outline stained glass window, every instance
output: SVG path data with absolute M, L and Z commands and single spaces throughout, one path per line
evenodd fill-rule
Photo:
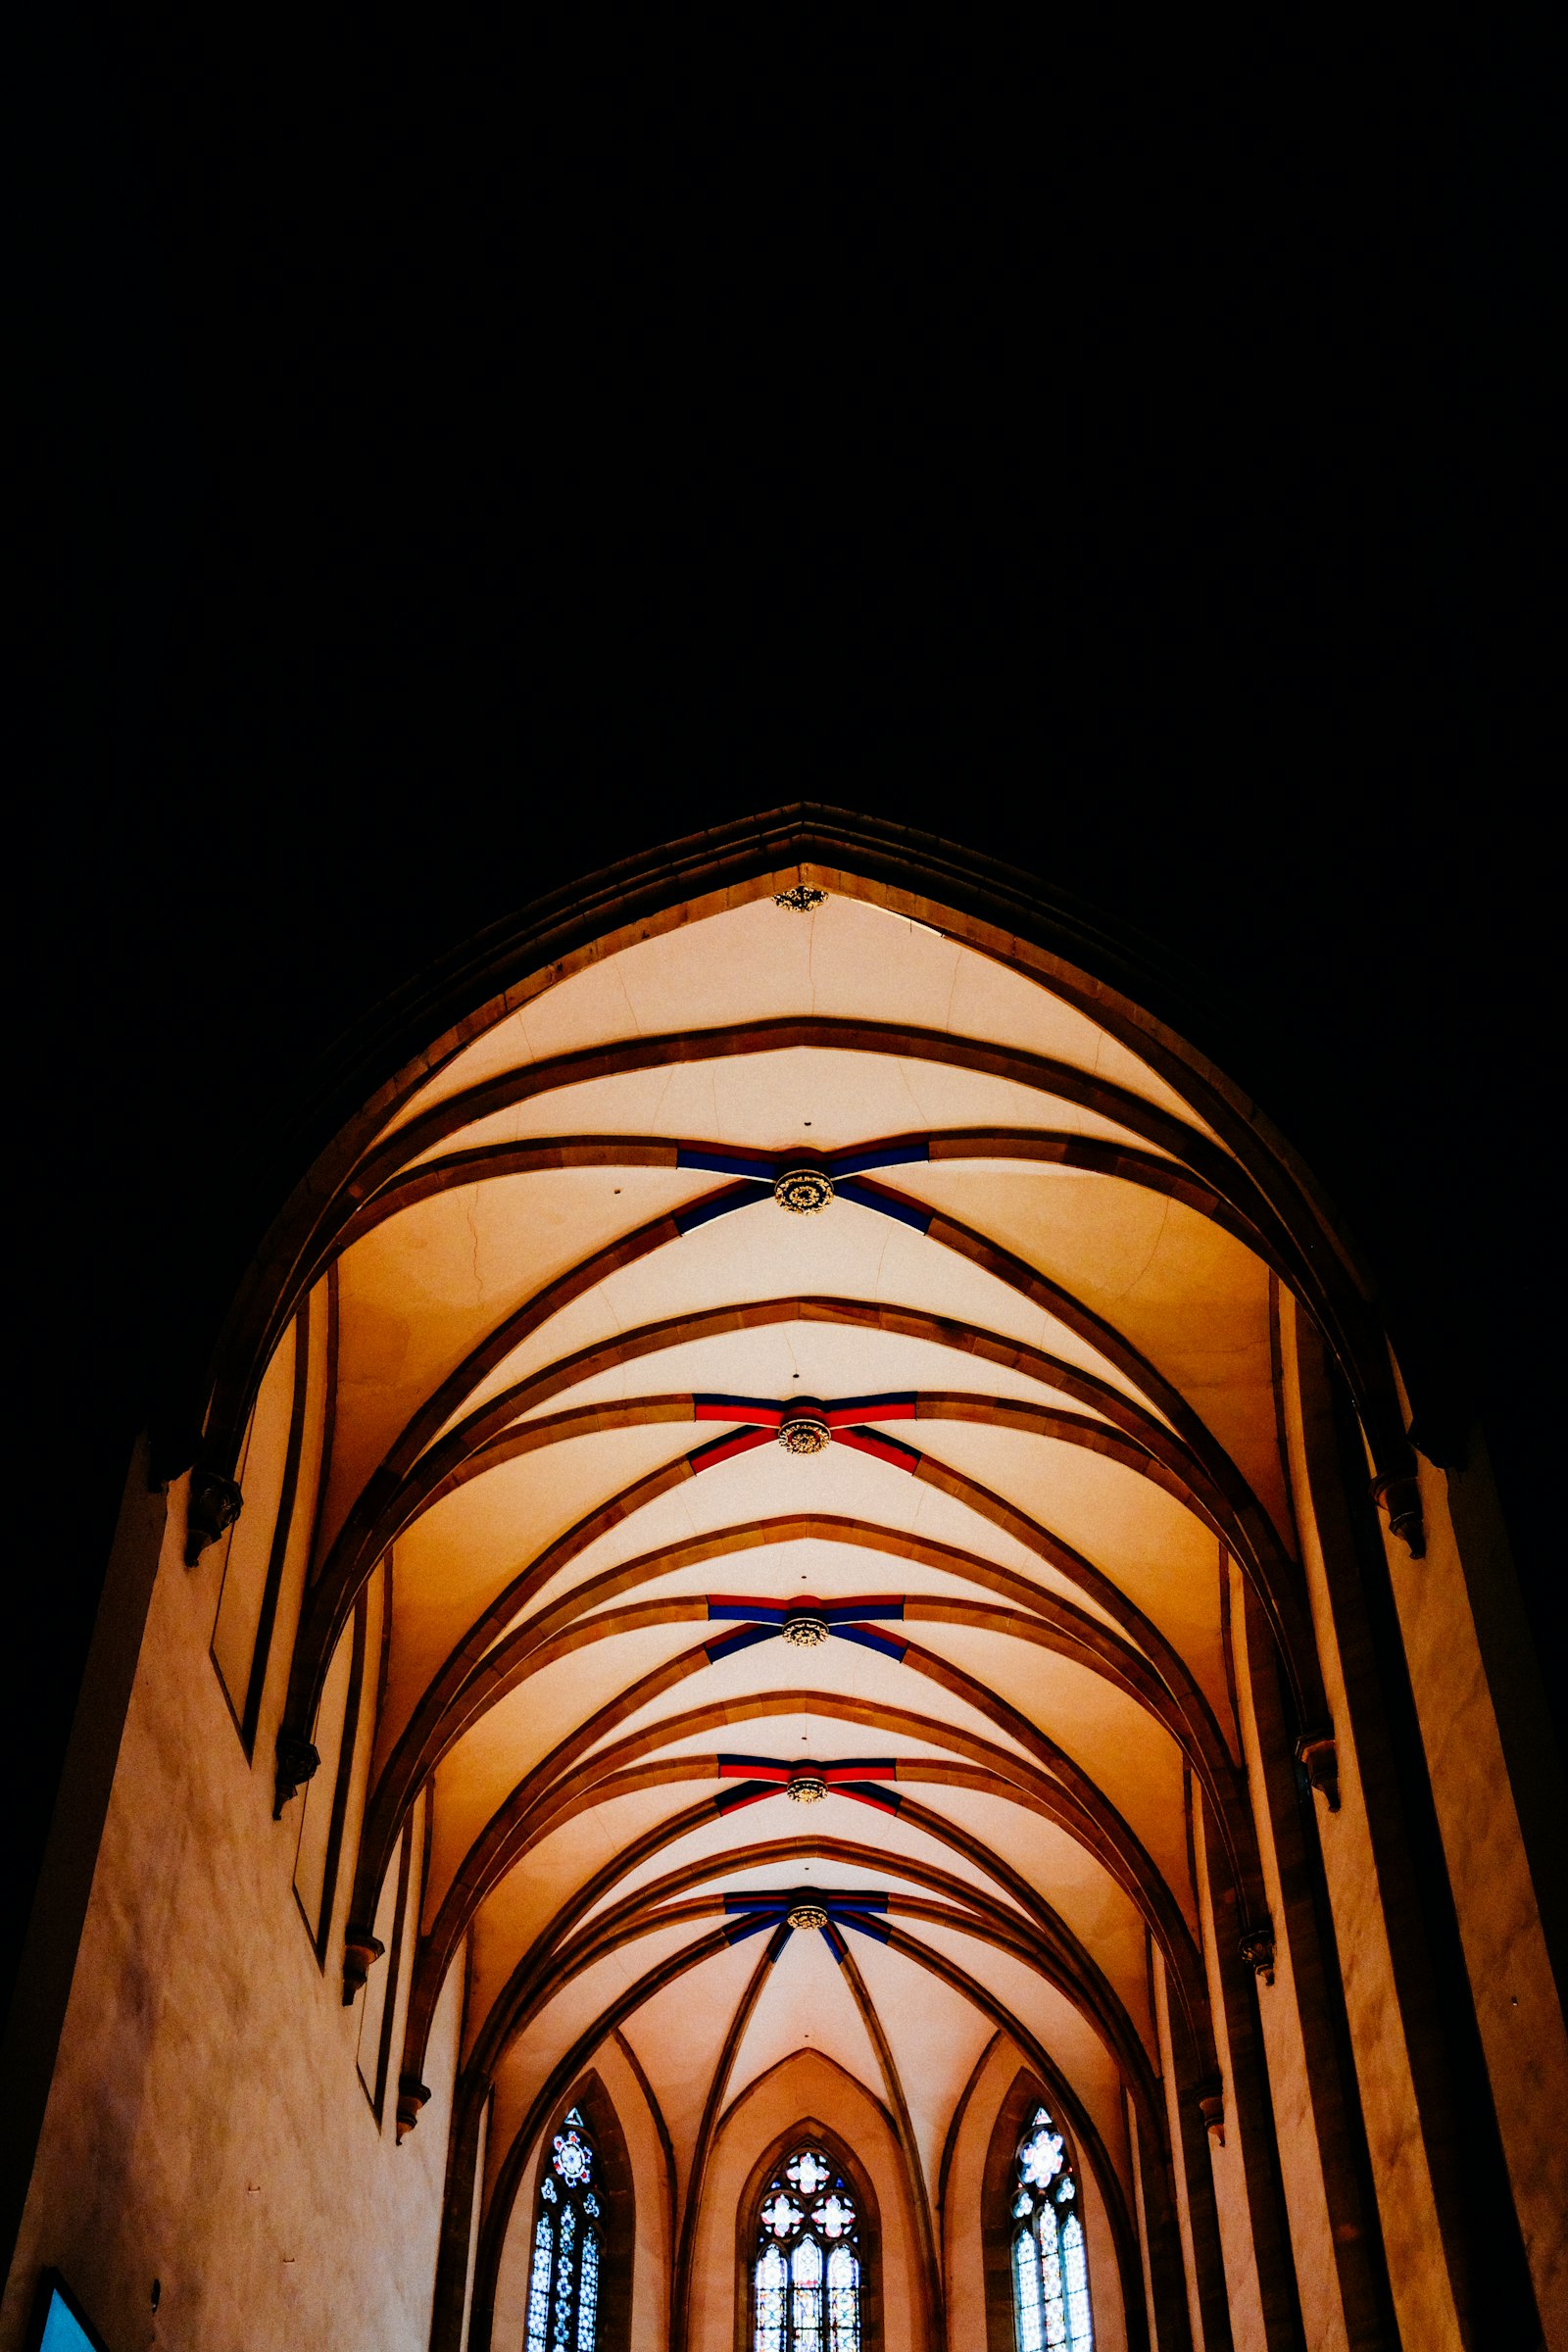
M 828 2313 L 828 2352 L 858 2352 L 860 2341 L 859 2317 L 859 2262 L 848 2244 L 839 2244 L 829 2254 L 827 2268 Z
M 1074 2215 L 1068 2218 L 1061 2230 L 1061 2255 L 1066 2296 L 1068 2338 L 1074 2352 L 1081 2346 L 1087 2347 L 1092 2343 L 1086 2254 L 1083 2231 L 1079 2219 Z
M 597 2233 L 591 2229 L 585 2233 L 581 2256 L 576 2336 L 577 2352 L 595 2352 L 597 2337 L 599 2276 L 599 2241 Z
M 1077 2185 L 1063 2135 L 1055 2130 L 1047 2109 L 1035 2108 L 1018 2147 L 1006 2188 L 1008 2221 L 1011 2227 L 1011 2266 L 1017 2352 L 1094 2352 L 1085 2237 L 1077 2210 Z
M 544 2352 L 547 2340 L 554 2236 L 552 2221 L 548 2212 L 541 2212 L 536 2225 L 533 2247 L 533 2264 L 529 2293 L 527 2323 L 527 2352 Z
M 756 2265 L 756 2352 L 785 2352 L 787 2318 L 786 2312 L 787 2267 L 777 2245 L 767 2245 Z
M 1042 2299 L 1048 2352 L 1058 2352 L 1067 2342 L 1056 2214 L 1053 2207 L 1048 2203 L 1042 2207 L 1036 2226 L 1040 2244 Z
M 603 2218 L 598 2192 L 598 2149 L 579 2111 L 572 2107 L 547 2148 L 534 2233 L 527 2312 L 526 2352 L 598 2352 Z
M 752 2266 L 753 2352 L 861 2352 L 861 2274 L 858 2194 L 826 2151 L 808 2144 L 795 2150 L 766 2183 L 758 2206 Z
M 791 2257 L 791 2352 L 821 2352 L 823 2255 L 819 2241 L 808 2233 L 797 2241 Z

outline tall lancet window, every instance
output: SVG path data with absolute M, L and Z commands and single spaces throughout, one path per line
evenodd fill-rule
M 1034 2108 L 1011 2169 L 1009 2186 L 1013 2305 L 1018 2352 L 1092 2352 L 1093 2340 L 1085 2238 L 1073 2167 L 1046 2107 Z
M 545 2152 L 534 2231 L 527 2316 L 526 2352 L 598 2352 L 604 2225 L 598 2149 L 576 2106 L 570 2107 Z
M 753 2305 L 753 2352 L 861 2352 L 861 2236 L 856 2192 L 832 2159 L 818 2145 L 798 2146 L 770 2177 L 759 2203 L 752 2270 Z

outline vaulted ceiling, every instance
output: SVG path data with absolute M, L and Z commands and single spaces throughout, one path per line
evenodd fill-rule
M 612 2033 L 629 2045 L 665 2121 L 686 2210 L 724 2110 L 781 2056 L 809 2047 L 859 2078 L 892 2116 L 926 2211 L 965 2082 L 999 2031 L 1049 2080 L 1113 2216 L 1134 2201 L 1126 2101 L 1152 2118 L 1159 2059 L 1152 1953 L 1170 1988 L 1171 2032 L 1200 2075 L 1213 2052 L 1191 1849 L 1192 1784 L 1206 1793 L 1243 1926 L 1258 1902 L 1226 1647 L 1233 1559 L 1274 1620 L 1289 1680 L 1300 1670 L 1273 1371 L 1271 1285 L 1334 1280 L 1305 1268 L 1208 1098 L 1017 962 L 847 887 L 808 906 L 776 901 L 772 883 L 580 959 L 451 1051 L 363 1152 L 332 1244 L 337 1400 L 314 1581 L 296 1654 L 291 1713 L 303 1728 L 358 1592 L 379 1575 L 389 1595 L 382 1699 L 351 1918 L 368 1922 L 410 1808 L 429 1789 L 429 1851 L 406 2067 L 416 2075 L 439 1985 L 467 1937 L 466 2083 L 495 2084 L 487 2193 L 504 2198 L 551 2103 Z

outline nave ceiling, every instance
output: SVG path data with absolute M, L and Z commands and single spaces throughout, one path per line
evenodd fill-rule
M 1173 2061 L 1190 2082 L 1215 2072 L 1193 1841 L 1194 1786 L 1218 1824 L 1238 1933 L 1267 1933 L 1228 1661 L 1234 1566 L 1270 1617 L 1298 1728 L 1322 1712 L 1295 1560 L 1275 1390 L 1281 1280 L 1344 1337 L 1359 1304 L 1332 1248 L 1303 1255 L 1214 1102 L 1029 971 L 839 875 L 820 905 L 776 904 L 777 878 L 598 954 L 487 1021 L 404 1095 L 302 1247 L 290 1298 L 308 1353 L 330 1357 L 333 1407 L 279 1757 L 282 1794 L 360 1610 L 379 1656 L 378 1710 L 349 1922 L 351 1979 L 365 1955 L 411 1819 L 423 1856 L 403 2082 L 415 2120 L 422 2049 L 450 1965 L 468 1951 L 458 2131 L 493 2089 L 483 2179 L 489 2264 L 551 2105 L 612 2040 L 633 2060 L 665 2126 L 676 2211 L 693 2212 L 720 2120 L 770 2068 L 808 2048 L 856 2078 L 888 2114 L 924 2230 L 967 2082 L 999 2034 L 1052 2087 L 1129 2279 L 1136 2261 L 1131 2114 L 1162 2132 L 1159 1981 Z M 292 1340 L 272 1356 L 257 1427 L 304 1361 Z

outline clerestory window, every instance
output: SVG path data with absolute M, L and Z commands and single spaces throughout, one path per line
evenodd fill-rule
M 527 2315 L 526 2352 L 598 2352 L 601 2273 L 604 2253 L 604 2224 L 598 2149 L 577 2107 L 569 2109 L 547 2150 L 541 2173 L 534 2230 Z
M 1062 2134 L 1056 2132 L 1046 2107 L 1035 2108 L 1010 2171 L 1008 2188 L 1014 2320 L 1018 2352 L 1092 2352 L 1093 2340 L 1086 2246 L 1076 2180 Z
M 752 2267 L 753 2352 L 861 2352 L 861 2235 L 857 2194 L 833 2159 L 820 2146 L 806 2144 L 795 2149 L 768 2180 L 758 2204 Z

